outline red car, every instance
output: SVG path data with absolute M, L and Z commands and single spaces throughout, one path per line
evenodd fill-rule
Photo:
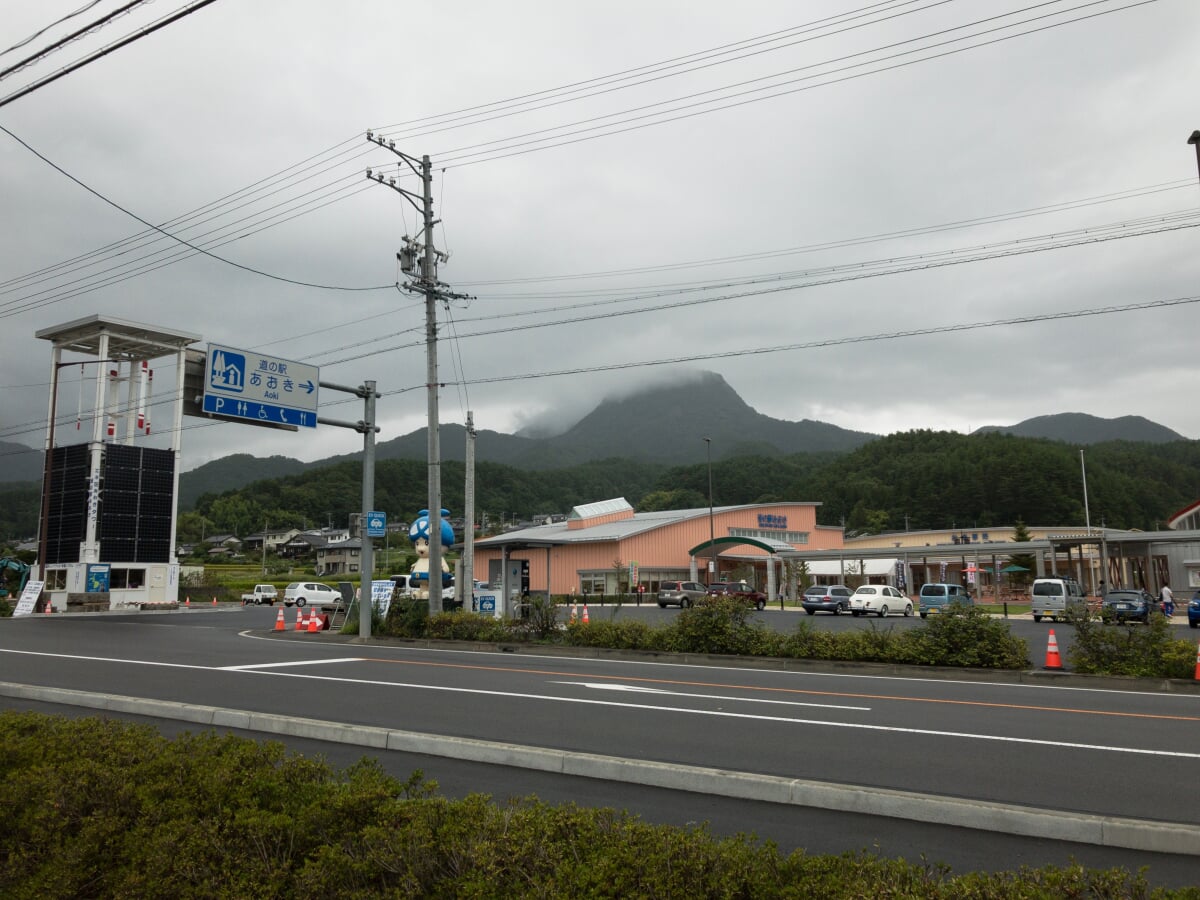
M 764 593 L 757 591 L 745 582 L 714 582 L 708 586 L 707 592 L 709 596 L 727 596 L 739 598 L 759 610 L 764 610 L 768 598 Z

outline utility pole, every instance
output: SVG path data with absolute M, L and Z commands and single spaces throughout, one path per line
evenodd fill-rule
M 438 221 L 433 214 L 431 162 L 427 154 L 419 160 L 396 149 L 394 142 L 367 131 L 367 140 L 393 152 L 421 181 L 422 188 L 420 194 L 399 187 L 396 178 L 366 170 L 367 178 L 390 187 L 406 199 L 422 216 L 423 228 L 416 238 L 403 237 L 404 245 L 397 255 L 403 272 L 411 277 L 402 287 L 406 290 L 425 295 L 426 307 L 428 502 L 430 525 L 429 568 L 429 615 L 442 612 L 441 568 L 442 564 L 441 529 L 441 501 L 437 347 L 437 301 L 447 302 L 451 299 L 466 299 L 467 295 L 446 292 L 437 277 L 437 260 L 448 260 L 448 255 L 435 249 L 433 228 Z M 419 277 L 414 277 L 417 262 L 420 266 Z
M 472 411 L 468 411 L 466 427 L 464 505 L 464 545 L 461 570 L 463 584 L 458 596 L 464 602 L 463 610 L 469 609 L 465 599 L 473 598 L 474 582 L 474 547 L 475 483 L 475 443 L 476 433 L 474 428 Z

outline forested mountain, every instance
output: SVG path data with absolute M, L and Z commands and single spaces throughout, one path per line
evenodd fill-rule
M 1083 526 L 1085 520 L 1080 447 L 1050 440 L 1023 438 L 1000 433 L 967 435 L 950 432 L 912 431 L 874 440 L 852 452 L 713 458 L 713 501 L 718 505 L 791 500 L 819 502 L 818 522 L 862 532 L 1010 525 L 1019 519 L 1037 525 Z M 707 504 L 708 474 L 704 461 L 675 466 L 618 458 L 555 469 L 528 470 L 483 461 L 476 465 L 476 509 L 495 522 L 528 519 L 537 513 L 566 513 L 574 505 L 622 496 L 642 509 L 703 507 Z M 1170 514 L 1200 497 L 1200 441 L 1162 443 L 1110 442 L 1086 447 L 1090 523 L 1120 528 L 1158 529 Z M 196 511 L 180 514 L 180 539 L 218 532 L 247 533 L 271 526 L 345 523 L 361 502 L 361 462 L 354 460 L 259 482 L 238 490 L 200 496 Z M 376 506 L 395 519 L 408 519 L 427 504 L 427 466 L 423 460 L 380 461 L 376 471 Z M 0 490 L 0 539 L 25 539 L 36 532 L 38 488 L 34 483 Z M 464 464 L 449 459 L 442 465 L 443 504 L 457 516 L 463 510 Z
M 966 435 L 949 432 L 915 431 L 883 437 L 847 454 L 798 454 L 772 457 L 748 456 L 713 461 L 714 502 L 718 505 L 793 500 L 820 502 L 818 522 L 868 532 L 1010 525 L 1019 519 L 1041 525 L 1083 526 L 1085 520 L 1079 447 L 1000 434 Z M 490 463 L 476 465 L 477 509 L 495 521 L 527 518 L 539 513 L 566 512 L 576 504 L 622 496 L 640 508 L 682 508 L 706 506 L 708 483 L 705 463 L 674 466 L 615 459 L 562 469 L 527 471 Z M 1200 496 L 1200 442 L 1176 442 L 1164 445 L 1111 442 L 1086 449 L 1090 519 L 1094 526 L 1152 529 L 1161 526 L 1171 513 Z M 359 505 L 361 466 L 352 462 L 261 483 L 224 495 L 202 497 L 193 516 L 204 515 L 211 531 L 256 531 L 260 523 L 344 522 Z M 377 506 L 397 518 L 407 518 L 426 505 L 426 466 L 422 461 L 381 462 L 377 469 Z M 455 514 L 462 512 L 463 464 L 449 461 L 443 467 L 443 504 Z
M 298 459 L 281 456 L 259 458 L 243 452 L 220 458 L 181 475 L 179 493 L 179 510 L 190 510 L 202 494 L 223 492 L 264 479 L 276 478 L 299 473 L 309 466 Z
M 1153 443 L 1163 443 L 1186 440 L 1183 436 L 1173 430 L 1140 416 L 1126 416 L 1108 419 L 1082 413 L 1064 413 L 1031 418 L 1011 426 L 985 426 L 976 430 L 977 434 L 1001 432 L 1023 437 L 1044 438 L 1080 445 L 1088 445 L 1112 441 L 1131 441 Z
M 43 473 L 44 453 L 40 450 L 34 450 L 22 444 L 0 441 L 0 483 L 23 482 L 36 480 L 40 482 Z

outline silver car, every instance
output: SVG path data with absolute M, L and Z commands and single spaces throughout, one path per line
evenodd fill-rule
M 664 608 L 669 605 L 677 605 L 683 608 L 691 607 L 698 600 L 706 596 L 707 590 L 705 586 L 697 582 L 685 581 L 662 581 L 657 594 L 657 602 L 660 608 Z

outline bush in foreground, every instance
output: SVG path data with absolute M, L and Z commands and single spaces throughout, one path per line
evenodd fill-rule
M 1074 642 L 1068 653 L 1068 661 L 1075 670 L 1082 673 L 1181 679 L 1193 679 L 1196 663 L 1196 646 L 1189 641 L 1172 638 L 1168 620 L 1163 615 L 1152 615 L 1148 624 L 1108 625 L 1103 618 L 1085 610 L 1071 612 L 1068 618 L 1075 628 Z
M 0 896 L 16 898 L 101 897 L 538 897 L 781 898 L 785 897 L 1026 898 L 1198 898 L 1200 890 L 1150 891 L 1143 874 L 1072 867 L 954 876 L 946 869 L 856 854 L 834 856 L 781 855 L 775 847 L 746 836 L 718 839 L 703 828 L 658 827 L 616 810 L 547 805 L 531 798 L 498 804 L 479 794 L 455 801 L 439 797 L 417 772 L 406 782 L 396 781 L 367 759 L 342 772 L 284 751 L 279 744 L 208 734 L 166 740 L 148 727 L 98 719 L 74 719 L 8 712 L 0 714 L 0 805 L 7 826 L 0 847 Z

